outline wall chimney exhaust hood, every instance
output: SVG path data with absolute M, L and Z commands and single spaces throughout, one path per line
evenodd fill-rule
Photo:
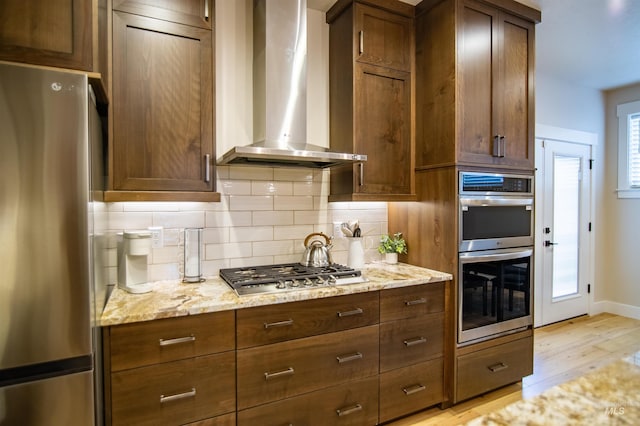
M 323 168 L 343 164 L 365 162 L 368 156 L 360 154 L 333 152 L 326 148 L 307 143 L 306 125 L 307 121 L 306 104 L 307 7 L 306 0 L 254 0 L 253 23 L 253 97 L 254 107 L 253 118 L 255 143 L 247 146 L 238 146 L 233 148 L 218 159 L 218 165 L 256 165 Z

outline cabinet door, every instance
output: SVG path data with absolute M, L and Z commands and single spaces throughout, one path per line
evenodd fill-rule
M 92 16 L 92 6 L 94 2 L 85 0 L 1 0 L 0 5 L 0 60 L 4 60 L 75 69 L 93 71 L 92 42 L 93 21 Z
M 403 71 L 410 71 L 411 63 L 411 47 L 412 22 L 410 18 L 387 12 L 383 10 L 362 5 L 356 3 L 355 10 L 355 35 L 356 39 L 355 60 Z
M 500 90 L 498 98 L 499 133 L 504 136 L 503 146 L 504 154 L 503 160 L 509 165 L 533 168 L 534 162 L 534 98 L 533 94 L 534 88 L 533 64 L 534 52 L 534 27 L 532 23 L 517 18 L 507 14 L 502 14 L 500 19 L 502 44 L 500 60 Z
M 413 165 L 411 143 L 411 82 L 409 73 L 363 64 L 355 64 L 355 130 L 354 151 L 368 156 L 367 162 L 355 165 L 356 173 L 355 192 L 369 194 L 412 194 Z
M 493 9 L 480 4 L 465 2 L 461 14 L 462 18 L 458 35 L 459 39 L 459 49 L 458 53 L 459 69 L 459 130 L 458 158 L 460 162 L 491 164 L 498 162 L 499 158 L 492 155 L 494 131 L 498 126 L 496 120 L 492 87 L 498 84 L 497 61 L 491 61 L 498 49 L 498 42 L 495 37 L 494 30 L 497 26 L 497 11 Z
M 213 191 L 213 58 L 212 31 L 114 11 L 113 18 L 113 142 L 111 155 L 113 171 L 113 190 L 166 191 Z
M 459 40 L 460 136 L 458 150 L 458 158 L 460 162 L 480 163 L 486 165 L 502 165 L 529 168 L 533 168 L 533 131 L 534 127 L 533 82 L 534 28 L 533 24 L 480 3 L 465 1 L 459 32 Z
M 208 29 L 212 28 L 211 22 L 214 11 L 214 0 L 113 0 L 113 10 L 121 11 L 159 19 Z

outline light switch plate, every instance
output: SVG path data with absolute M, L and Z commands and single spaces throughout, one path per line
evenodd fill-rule
M 154 248 L 162 248 L 164 245 L 163 228 L 160 226 L 156 226 L 152 227 L 149 227 L 148 230 L 151 231 L 151 247 Z

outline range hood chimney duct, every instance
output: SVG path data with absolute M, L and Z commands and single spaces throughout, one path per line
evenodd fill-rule
M 307 7 L 306 0 L 254 0 L 253 21 L 253 98 L 254 106 L 253 119 L 255 143 L 242 147 L 235 147 L 218 159 L 218 164 L 283 166 L 324 168 L 341 164 L 367 161 L 367 156 L 349 153 L 339 153 L 330 151 L 326 148 L 307 143 L 307 86 L 306 64 L 307 46 Z

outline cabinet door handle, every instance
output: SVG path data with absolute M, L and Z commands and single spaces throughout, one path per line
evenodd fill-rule
M 364 52 L 364 31 L 362 30 L 360 31 L 359 32 L 359 55 L 362 55 Z
M 166 339 L 159 339 L 159 346 L 164 347 L 162 346 L 167 346 L 184 343 L 192 342 L 196 340 L 196 338 L 193 334 L 189 336 L 181 337 L 180 338 Z
M 207 0 L 205 0 L 204 5 L 204 17 L 207 22 L 209 19 L 209 1 Z
M 508 368 L 508 365 L 502 362 L 499 362 L 499 363 L 492 365 L 491 365 L 487 367 L 490 371 L 495 373 Z
M 500 136 L 501 135 L 497 134 L 494 136 L 493 145 L 493 156 L 496 157 L 500 157 Z
M 265 380 L 267 380 L 274 379 L 279 377 L 290 376 L 294 374 L 294 370 L 292 367 L 288 367 L 287 369 L 271 373 L 267 372 L 264 373 Z
M 276 327 L 280 327 L 293 325 L 294 322 L 293 319 L 288 319 L 286 320 L 269 323 L 264 323 L 264 328 L 266 329 Z
M 195 388 L 191 388 L 191 390 L 183 393 L 164 396 L 166 395 L 160 395 L 160 404 L 181 399 L 195 397 L 196 393 L 196 389 Z
M 417 384 L 412 386 L 408 387 L 402 389 L 404 393 L 408 396 L 425 390 L 426 389 L 425 385 Z
M 405 301 L 405 305 L 408 306 L 412 306 L 420 304 L 424 304 L 427 302 L 426 298 L 421 298 L 417 299 L 408 301 Z
M 404 340 L 403 342 L 405 346 L 409 347 L 425 343 L 427 342 L 427 339 L 424 337 L 415 337 L 415 338 Z
M 503 135 L 501 136 L 500 137 L 500 158 L 505 157 L 506 151 L 506 139 L 504 135 Z
M 363 354 L 359 352 L 356 352 L 352 354 L 339 355 L 336 358 L 339 364 L 341 364 L 357 360 L 363 359 Z
M 358 315 L 362 315 L 363 313 L 363 309 L 361 308 L 356 308 L 356 309 L 348 311 L 341 312 L 337 312 L 337 316 L 340 317 L 344 317 Z
M 361 411 L 363 409 L 362 405 L 358 404 L 355 404 L 355 405 L 338 409 L 336 411 L 337 415 L 340 417 L 344 416 Z
M 364 184 L 364 164 L 362 163 L 358 163 L 359 169 L 359 186 L 363 186 Z
M 210 154 L 205 154 L 205 177 L 204 182 L 209 183 L 211 179 L 211 158 Z

